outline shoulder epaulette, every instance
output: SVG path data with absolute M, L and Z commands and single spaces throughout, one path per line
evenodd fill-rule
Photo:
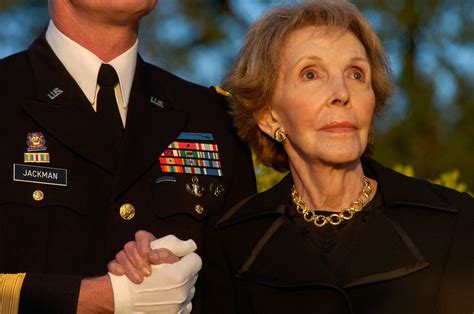
M 233 95 L 228 91 L 227 91 L 216 85 L 212 85 L 212 86 L 217 93 L 226 97 L 230 97 Z

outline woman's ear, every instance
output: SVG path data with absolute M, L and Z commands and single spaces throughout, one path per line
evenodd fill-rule
M 279 123 L 274 117 L 272 113 L 270 108 L 267 108 L 255 113 L 255 117 L 258 125 L 261 130 L 269 136 L 273 138 L 275 130 L 282 126 Z

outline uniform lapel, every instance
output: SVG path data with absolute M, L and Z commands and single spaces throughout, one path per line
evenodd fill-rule
M 29 56 L 33 69 L 37 90 L 37 99 L 27 100 L 23 106 L 25 112 L 60 142 L 83 157 L 96 164 L 110 173 L 114 172 L 116 156 L 112 143 L 108 140 L 109 136 L 100 124 L 89 102 L 76 83 L 53 53 L 43 35 L 30 46 Z
M 187 112 L 179 109 L 172 102 L 172 98 L 168 96 L 166 89 L 167 82 L 162 81 L 156 74 L 155 70 L 138 58 L 135 76 L 129 101 L 126 127 L 119 158 L 117 175 L 113 195 L 114 199 L 126 190 L 135 182 L 157 161 L 160 154 L 177 136 L 184 127 L 187 121 Z

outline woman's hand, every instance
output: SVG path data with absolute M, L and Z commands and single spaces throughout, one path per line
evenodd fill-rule
M 138 231 L 135 235 L 135 241 L 131 241 L 125 244 L 123 249 L 115 255 L 115 259 L 108 264 L 108 271 L 115 275 L 125 275 L 134 283 L 139 284 L 143 282 L 144 278 L 150 276 L 152 271 L 152 265 L 157 265 L 165 263 L 169 263 L 171 264 L 179 261 L 179 258 L 167 249 L 163 248 L 152 250 L 149 244 L 157 238 L 154 235 L 146 231 Z

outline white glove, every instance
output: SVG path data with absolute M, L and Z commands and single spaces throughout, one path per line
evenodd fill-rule
M 195 291 L 194 285 L 198 276 L 197 274 L 201 268 L 202 262 L 199 256 L 195 253 L 196 245 L 193 240 L 181 241 L 173 235 L 169 235 L 153 241 L 150 245 L 152 249 L 165 248 L 169 250 L 178 257 L 181 257 L 180 261 L 173 264 L 168 264 L 152 265 L 152 273 L 150 277 L 145 277 L 143 282 L 137 285 L 133 283 L 125 276 L 117 276 L 109 273 L 113 290 L 115 309 L 115 313 L 119 314 L 138 313 L 178 313 L 187 314 L 191 312 L 192 308 L 191 301 L 194 295 Z

